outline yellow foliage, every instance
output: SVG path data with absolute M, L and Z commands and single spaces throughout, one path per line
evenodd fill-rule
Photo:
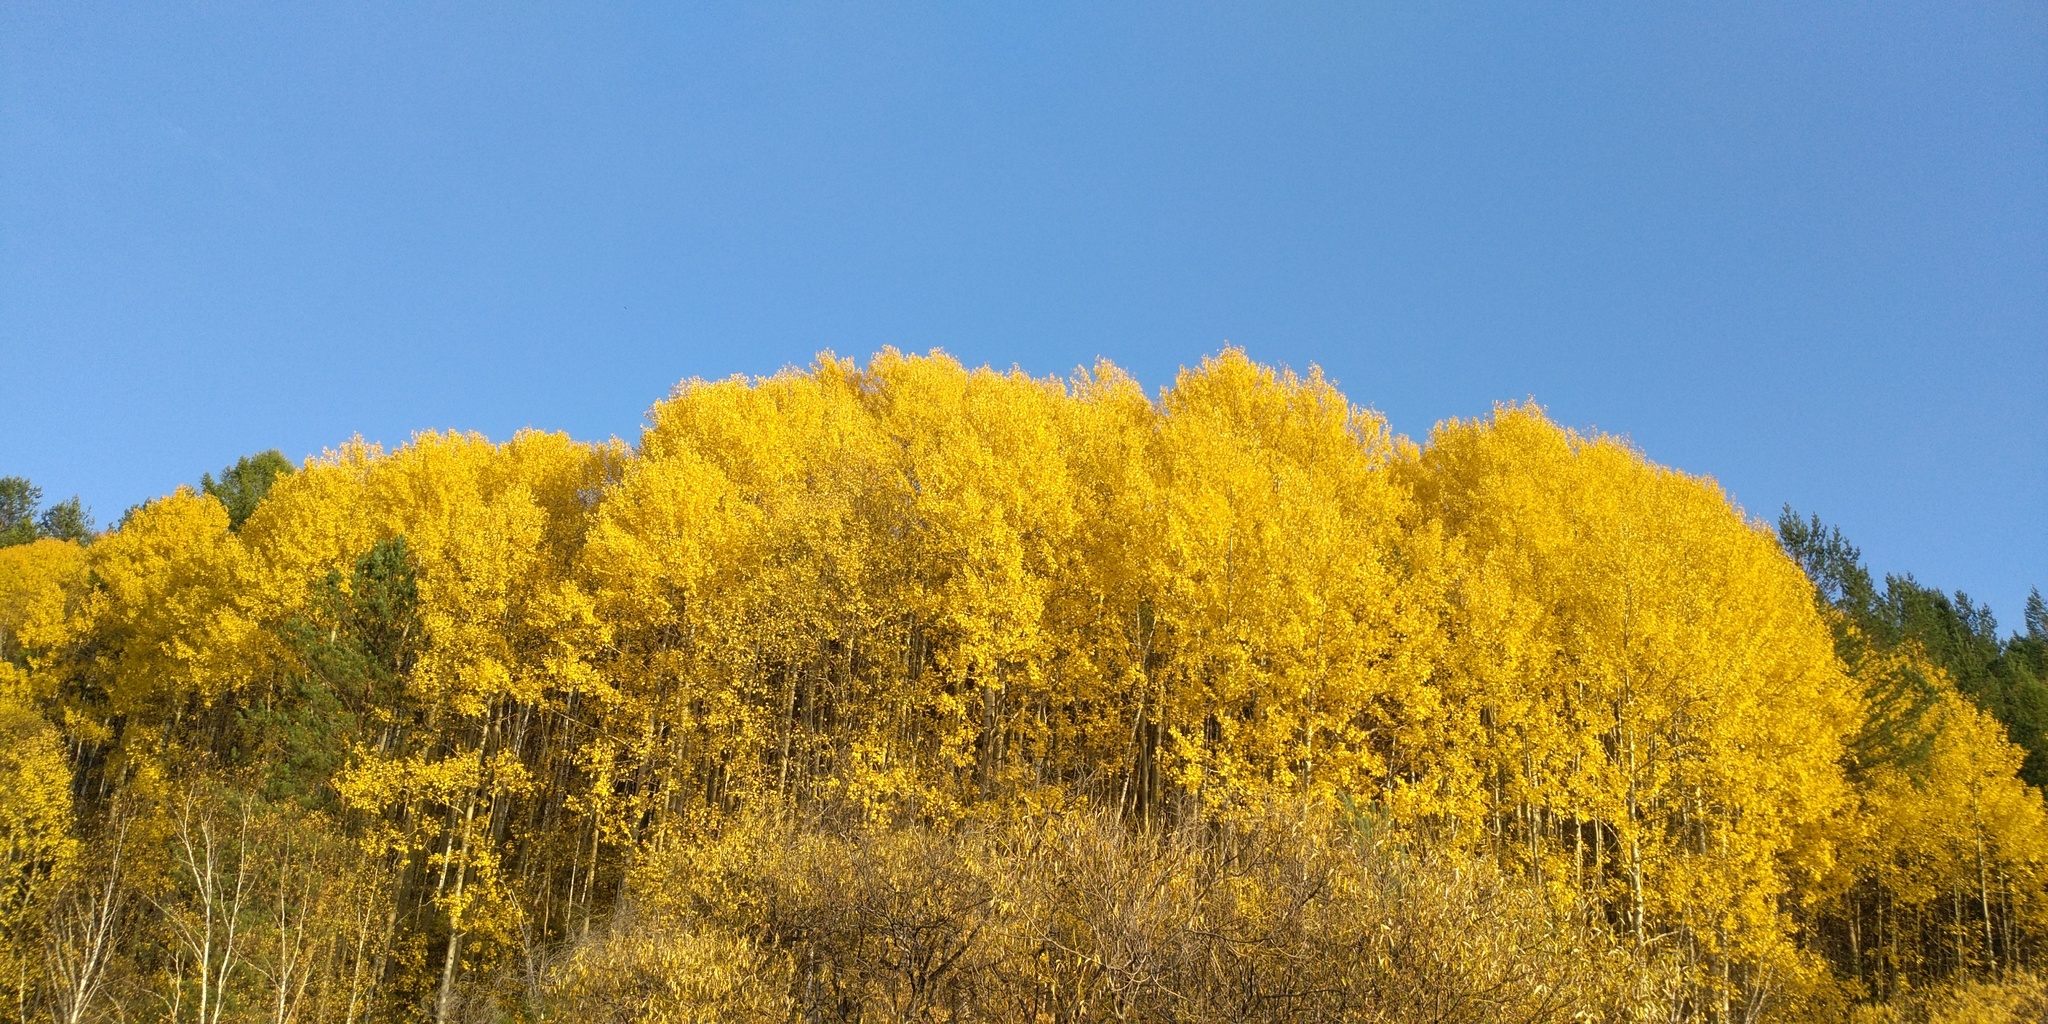
M 2048 983 L 2035 975 L 2023 974 L 1998 982 L 1970 980 L 1938 987 L 1892 1004 L 1857 1008 L 1851 1024 L 2034 1024 L 2048 1018 Z
M 14 693 L 0 689 L 0 994 L 16 1007 L 33 992 L 34 977 L 41 973 L 40 957 L 47 918 L 58 890 L 69 881 L 80 852 L 73 829 L 69 774 L 57 733 Z M 14 671 L 12 667 L 0 661 L 0 675 Z
M 28 543 L 0 548 L 0 662 L 7 662 L 23 656 L 17 638 L 18 630 L 32 617 L 50 618 L 61 615 L 65 587 L 76 580 L 84 560 L 84 549 L 74 542 L 44 538 Z
M 1157 446 L 1161 514 L 1151 579 L 1141 583 L 1161 635 L 1156 645 L 1171 666 L 1154 677 L 1156 713 L 1176 742 L 1181 785 L 1232 804 L 1269 785 L 1320 793 L 1381 791 L 1414 811 L 1435 810 L 1404 785 L 1401 758 L 1446 711 L 1431 678 L 1442 654 L 1440 559 L 1433 532 L 1404 533 L 1411 501 L 1384 469 L 1395 448 L 1380 416 L 1352 406 L 1316 372 L 1305 378 L 1256 366 L 1232 350 L 1182 375 L 1164 399 Z
M 253 646 L 261 643 L 249 595 L 242 585 L 248 562 L 242 543 L 228 528 L 227 512 L 217 500 L 184 489 L 137 509 L 122 527 L 85 551 L 85 581 L 65 609 L 41 603 L 20 628 L 21 643 L 32 650 L 51 652 L 51 666 L 71 685 L 87 688 L 103 701 L 103 713 L 156 722 L 186 694 L 208 701 L 247 682 L 259 661 Z M 62 660 L 65 650 L 80 650 L 79 659 Z
M 1858 793 L 1861 804 L 1845 845 L 1846 892 L 1839 898 L 1845 916 L 1859 930 L 1851 956 L 1904 978 L 1950 970 L 1992 970 L 2011 965 L 2012 950 L 2048 934 L 2048 818 L 2041 792 L 2016 778 L 2024 753 L 2007 739 L 2003 726 L 1960 694 L 1947 676 L 1911 647 L 1881 655 L 1867 655 L 1857 670 L 1866 677 L 1907 673 L 1924 682 L 1931 698 L 1922 713 L 1891 723 L 1893 745 L 1906 753 L 1866 767 Z M 1881 911 L 1892 917 L 1887 929 L 1876 915 Z
M 152 850 L 181 835 L 235 836 L 240 853 L 134 878 L 171 922 L 209 921 L 223 892 L 276 926 L 263 960 L 148 952 L 122 983 L 165 1004 L 218 989 L 347 1021 L 545 1012 L 613 1019 L 780 1019 L 827 989 L 894 1019 L 943 1019 L 982 997 L 955 986 L 946 1010 L 902 956 L 908 928 L 953 952 L 1000 1013 L 1264 1020 L 1327 1003 L 1299 992 L 1247 1010 L 1224 979 L 1275 986 L 1311 974 L 1353 1006 L 1391 998 L 1424 1019 L 1481 981 L 1528 1020 L 1654 1012 L 1671 1019 L 1812 1019 L 1935 981 L 2036 963 L 2048 930 L 2048 818 L 1999 728 L 1911 650 L 1877 650 L 1845 666 L 1799 567 L 1711 481 L 1658 466 L 1618 439 L 1563 430 L 1530 405 L 1443 424 L 1418 447 L 1320 375 L 1271 369 L 1228 349 L 1151 396 L 1113 365 L 1045 379 L 886 350 L 864 365 L 831 356 L 769 377 L 686 382 L 651 410 L 638 446 L 580 444 L 558 434 L 421 434 L 393 451 L 355 440 L 280 478 L 238 531 L 218 501 L 185 490 L 145 505 L 88 548 L 49 541 L 0 550 L 0 726 L 17 731 L 0 818 L 24 865 L 61 863 L 75 834 L 120 834 Z M 293 920 L 323 935 L 318 971 L 294 953 Z M 112 906 L 112 882 L 65 905 Z M 221 792 L 203 815 L 178 793 Z
M 1812 971 L 1792 955 L 1786 917 L 1794 885 L 1824 873 L 1835 858 L 1831 833 L 1850 796 L 1840 769 L 1857 702 L 1805 580 L 1764 528 L 1745 520 L 1713 483 L 1657 467 L 1614 438 L 1580 436 L 1552 425 L 1535 408 L 1509 406 L 1488 422 L 1450 422 L 1403 468 L 1425 513 L 1437 518 L 1459 547 L 1461 572 L 1448 613 L 1454 630 L 1447 698 L 1464 716 L 1440 735 L 1451 777 L 1484 794 L 1489 842 L 1521 848 L 1514 856 L 1539 877 L 1611 900 L 1640 944 L 1672 943 L 1704 972 L 1727 960 L 1784 976 Z

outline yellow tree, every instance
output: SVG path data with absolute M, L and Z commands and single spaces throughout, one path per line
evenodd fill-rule
M 71 773 L 56 731 L 38 711 L 50 697 L 32 689 L 16 634 L 33 609 L 47 616 L 50 605 L 61 607 L 65 585 L 75 583 L 84 554 L 76 543 L 47 539 L 0 549 L 0 993 L 25 1021 L 42 973 L 41 956 L 46 922 L 59 889 L 70 882 L 80 852 L 73 821 L 70 793 Z
M 32 606 L 17 635 L 37 676 L 66 693 L 65 722 L 74 742 L 89 751 L 86 759 L 117 775 L 133 769 L 132 758 L 181 760 L 230 726 L 221 698 L 248 684 L 260 664 L 257 604 L 244 584 L 249 567 L 246 549 L 228 527 L 227 514 L 218 501 L 182 490 L 133 511 L 124 526 L 85 550 L 83 573 L 62 602 L 45 601 Z
M 717 809 L 739 794 L 811 794 L 837 777 L 859 730 L 878 724 L 845 715 L 863 639 L 880 613 L 858 601 L 870 569 L 857 535 L 856 505 L 883 480 L 879 442 L 859 402 L 857 377 L 849 365 L 826 362 L 812 375 L 792 371 L 761 381 L 690 382 L 652 412 L 638 452 L 600 507 L 579 567 L 601 640 L 589 644 L 593 676 L 604 679 L 617 710 L 605 770 L 634 775 L 638 817 Z
M 583 579 L 603 624 L 598 675 L 615 680 L 649 735 L 660 732 L 661 791 L 701 795 L 707 807 L 751 793 L 949 817 L 971 798 L 1010 787 L 1043 766 L 1050 725 L 1044 609 L 1077 520 L 1064 456 L 1066 392 L 1058 382 L 965 369 L 944 356 L 909 357 L 885 351 L 866 371 L 825 356 L 812 370 L 753 381 L 691 382 L 656 409 L 637 458 L 602 504 L 583 563 Z
M 1478 710 L 1491 803 L 1492 843 L 1555 884 L 1569 880 L 1608 902 L 1640 949 L 1667 948 L 1695 967 L 1707 1008 L 1726 1015 L 1732 997 L 1786 989 L 1812 972 L 1791 945 L 1794 885 L 1826 872 L 1835 853 L 1828 833 L 1847 806 L 1842 747 L 1858 707 L 1804 579 L 1763 528 L 1744 519 L 1712 482 L 1655 466 L 1617 440 L 1562 431 L 1532 407 L 1504 407 L 1490 421 L 1446 423 L 1405 470 L 1420 503 L 1463 546 L 1464 572 L 1450 616 L 1456 630 L 1452 699 Z
M 2022 960 L 2048 936 L 2048 819 L 2040 793 L 2017 777 L 2025 752 L 2007 739 L 2003 726 L 1967 699 L 1915 644 L 1861 651 L 1854 670 L 1866 686 L 1865 743 L 1859 745 L 1856 814 L 1823 919 L 1824 940 L 1871 996 L 1888 996 L 1930 979 L 1961 973 L 1993 974 Z
M 434 976 L 412 979 L 443 1018 L 454 1011 L 468 947 L 479 965 L 499 964 L 519 946 L 524 915 L 511 880 L 528 874 L 507 860 L 562 854 L 546 837 L 557 831 L 568 788 L 575 788 L 573 753 L 552 742 L 578 686 L 562 637 L 583 611 L 568 578 L 596 495 L 616 466 L 617 451 L 529 431 L 499 446 L 475 435 L 423 434 L 391 454 L 360 443 L 333 452 L 279 483 L 240 531 L 251 552 L 253 588 L 268 600 L 274 660 L 289 674 L 317 678 L 357 725 L 345 743 L 349 760 L 332 784 L 345 805 L 368 817 L 371 849 L 395 868 L 392 931 L 403 908 L 432 909 L 416 936 L 434 946 Z M 337 669 L 368 660 L 382 668 L 344 679 Z M 353 637 L 353 662 L 334 653 Z
M 1305 377 L 1257 366 L 1234 349 L 1181 376 L 1164 395 L 1154 458 L 1158 478 L 1160 550 L 1144 585 L 1154 602 L 1167 660 L 1147 718 L 1165 728 L 1180 785 L 1228 804 L 1267 786 L 1287 791 L 1378 793 L 1405 805 L 1433 803 L 1414 756 L 1420 735 L 1446 712 L 1429 678 L 1440 653 L 1440 551 L 1431 532 L 1404 533 L 1408 498 L 1385 470 L 1396 448 L 1381 417 L 1352 405 L 1316 371 Z

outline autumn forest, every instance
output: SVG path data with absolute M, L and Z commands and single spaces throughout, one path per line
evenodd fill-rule
M 757 378 L 686 382 L 653 408 L 636 443 L 424 432 L 396 450 L 354 441 L 299 464 L 264 452 L 94 528 L 75 500 L 49 505 L 20 477 L 0 484 L 0 1000 L 20 1022 L 902 1022 L 2029 1021 L 2048 1015 L 2048 610 L 2037 593 L 2006 635 L 1987 609 L 1902 575 L 1875 580 L 1851 541 L 1814 514 L 1741 510 L 1711 479 L 1660 466 L 1620 438 L 1574 432 L 1519 404 L 1409 440 L 1328 383 L 1224 351 L 1151 394 L 1114 366 L 1044 379 L 890 351 Z

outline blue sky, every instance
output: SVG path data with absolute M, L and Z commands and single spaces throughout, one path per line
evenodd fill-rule
M 2042 4 L 1184 5 L 426 6 L 226 4 L 9 4 L 0 10 L 0 470 L 85 499 L 102 519 L 257 449 L 304 456 L 357 434 L 394 443 L 425 427 L 633 437 L 646 408 L 682 377 L 769 372 L 826 348 L 863 357 L 887 344 L 1050 374 L 1109 357 L 1154 387 L 1229 341 L 1267 362 L 1319 366 L 1407 433 L 1532 395 L 1562 422 L 1627 434 L 1656 460 L 1717 478 L 1755 516 L 1788 502 L 1842 525 L 1874 566 L 1989 600 L 2010 629 L 2030 584 L 2048 584 L 2048 13 Z

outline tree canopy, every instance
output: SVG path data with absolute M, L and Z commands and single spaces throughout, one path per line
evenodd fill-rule
M 1564 429 L 1527 404 L 1405 439 L 1322 377 L 1265 367 L 1230 349 L 1150 395 L 1113 365 L 1046 379 L 892 351 L 756 378 L 687 381 L 652 409 L 637 444 L 425 432 L 393 451 L 355 440 L 291 470 L 273 451 L 140 507 L 89 546 L 48 538 L 0 552 L 0 825 L 9 841 L 4 978 L 11 1004 L 76 1021 L 116 1004 L 208 1020 L 736 1019 L 1361 1020 L 1515 1019 L 1827 1020 L 1984 985 L 2019 1001 L 2048 941 L 2048 813 L 2031 775 L 2047 614 L 2030 602 L 2026 636 L 2000 641 L 1987 611 L 1896 576 L 1878 593 L 1853 544 L 1814 517 L 1749 520 L 1711 480 L 1660 466 L 1619 438 Z

